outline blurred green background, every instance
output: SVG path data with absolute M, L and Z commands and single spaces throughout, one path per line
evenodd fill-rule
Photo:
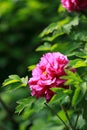
M 55 1 L 51 0 L 47 1 L 48 0 L 0 0 L 0 74 L 1 72 L 0 80 L 0 84 L 8 75 L 16 73 L 21 76 L 25 75 L 27 73 L 27 69 L 28 65 L 34 64 L 37 60 L 39 55 L 38 52 L 36 56 L 35 52 L 35 48 L 40 44 L 41 44 L 40 38 L 38 36 L 41 32 L 49 23 L 53 22 L 57 19 L 58 15 L 57 13 L 58 1 L 56 0 Z
M 42 42 L 39 36 L 42 30 L 46 27 L 51 23 L 57 21 L 58 17 L 57 8 L 58 10 L 58 3 L 61 1 L 53 0 L 4 0 L 0 0 L 0 84 L 9 76 L 7 75 L 15 74 L 19 75 L 21 77 L 27 75 L 29 76 L 30 74 L 28 71 L 27 67 L 30 65 L 37 63 L 41 55 L 41 53 L 40 52 L 36 53 L 35 50 Z M 9 93 L 5 92 L 4 89 L 0 88 L 0 130 L 19 130 L 17 129 L 24 130 L 29 130 L 30 126 L 32 125 L 32 121 L 28 118 L 29 113 L 25 112 L 24 116 L 14 114 L 16 103 L 17 100 L 22 98 L 23 97 L 27 97 L 30 93 L 28 88 L 16 90 L 15 92 Z M 46 124 L 42 121 L 38 120 L 36 124 L 40 122 L 42 125 Z M 33 127 L 32 130 L 38 129 L 38 128 L 37 124 L 36 127 Z M 38 115 L 45 118 L 44 113 L 43 111 L 42 115 Z M 31 120 L 34 120 L 31 118 L 30 116 Z

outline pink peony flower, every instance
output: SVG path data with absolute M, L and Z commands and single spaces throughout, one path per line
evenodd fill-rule
M 74 11 L 82 11 L 86 9 L 87 9 L 87 0 L 61 0 L 61 2 L 64 8 L 65 7 L 69 12 Z
M 56 53 L 48 53 L 44 55 L 43 56 L 40 61 L 39 64 L 38 63 L 36 67 L 32 72 L 32 78 L 29 79 L 28 84 L 29 85 L 31 90 L 31 94 L 32 96 L 36 96 L 36 98 L 45 97 L 45 98 L 47 102 L 50 101 L 50 100 L 54 94 L 54 92 L 50 90 L 50 88 L 55 87 L 61 87 L 66 89 L 67 88 L 69 87 L 64 85 L 65 81 L 66 80 L 59 78 L 62 76 L 66 75 L 65 71 L 64 70 L 64 69 L 68 63 L 69 62 L 67 58 L 67 57 L 62 54 L 58 52 L 54 52 Z

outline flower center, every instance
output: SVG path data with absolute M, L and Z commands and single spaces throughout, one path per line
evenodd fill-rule
M 45 75 L 47 75 L 47 72 L 45 71 L 42 73 Z

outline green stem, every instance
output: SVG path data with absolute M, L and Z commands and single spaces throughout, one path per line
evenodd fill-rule
M 78 113 L 75 123 L 74 127 L 76 128 L 79 117 L 80 113 Z
M 63 111 L 64 111 L 66 117 L 69 124 L 72 129 L 72 130 L 76 130 L 76 127 L 72 125 L 71 121 L 70 120 L 67 112 L 65 108 L 63 107 L 65 106 L 61 106 Z
M 59 118 L 59 119 L 65 126 L 67 130 L 69 130 L 68 126 L 67 125 L 57 113 L 54 114 Z M 46 106 L 47 107 L 53 112 L 54 110 L 46 103 L 44 103 Z

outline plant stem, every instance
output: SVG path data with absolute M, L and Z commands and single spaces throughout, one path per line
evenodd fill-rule
M 56 113 L 55 114 L 59 119 L 65 126 L 67 130 L 69 130 L 69 127 L 67 125 L 60 116 Z M 46 106 L 47 107 L 53 112 L 54 110 L 46 103 L 44 103 Z
M 79 117 L 80 113 L 78 113 L 76 120 L 74 127 L 76 128 Z
M 72 125 L 71 121 L 70 120 L 67 112 L 65 108 L 63 107 L 65 106 L 61 106 L 63 111 L 64 111 L 66 117 L 68 122 L 69 122 L 69 124 L 72 129 L 72 130 L 76 130 L 76 127 Z

